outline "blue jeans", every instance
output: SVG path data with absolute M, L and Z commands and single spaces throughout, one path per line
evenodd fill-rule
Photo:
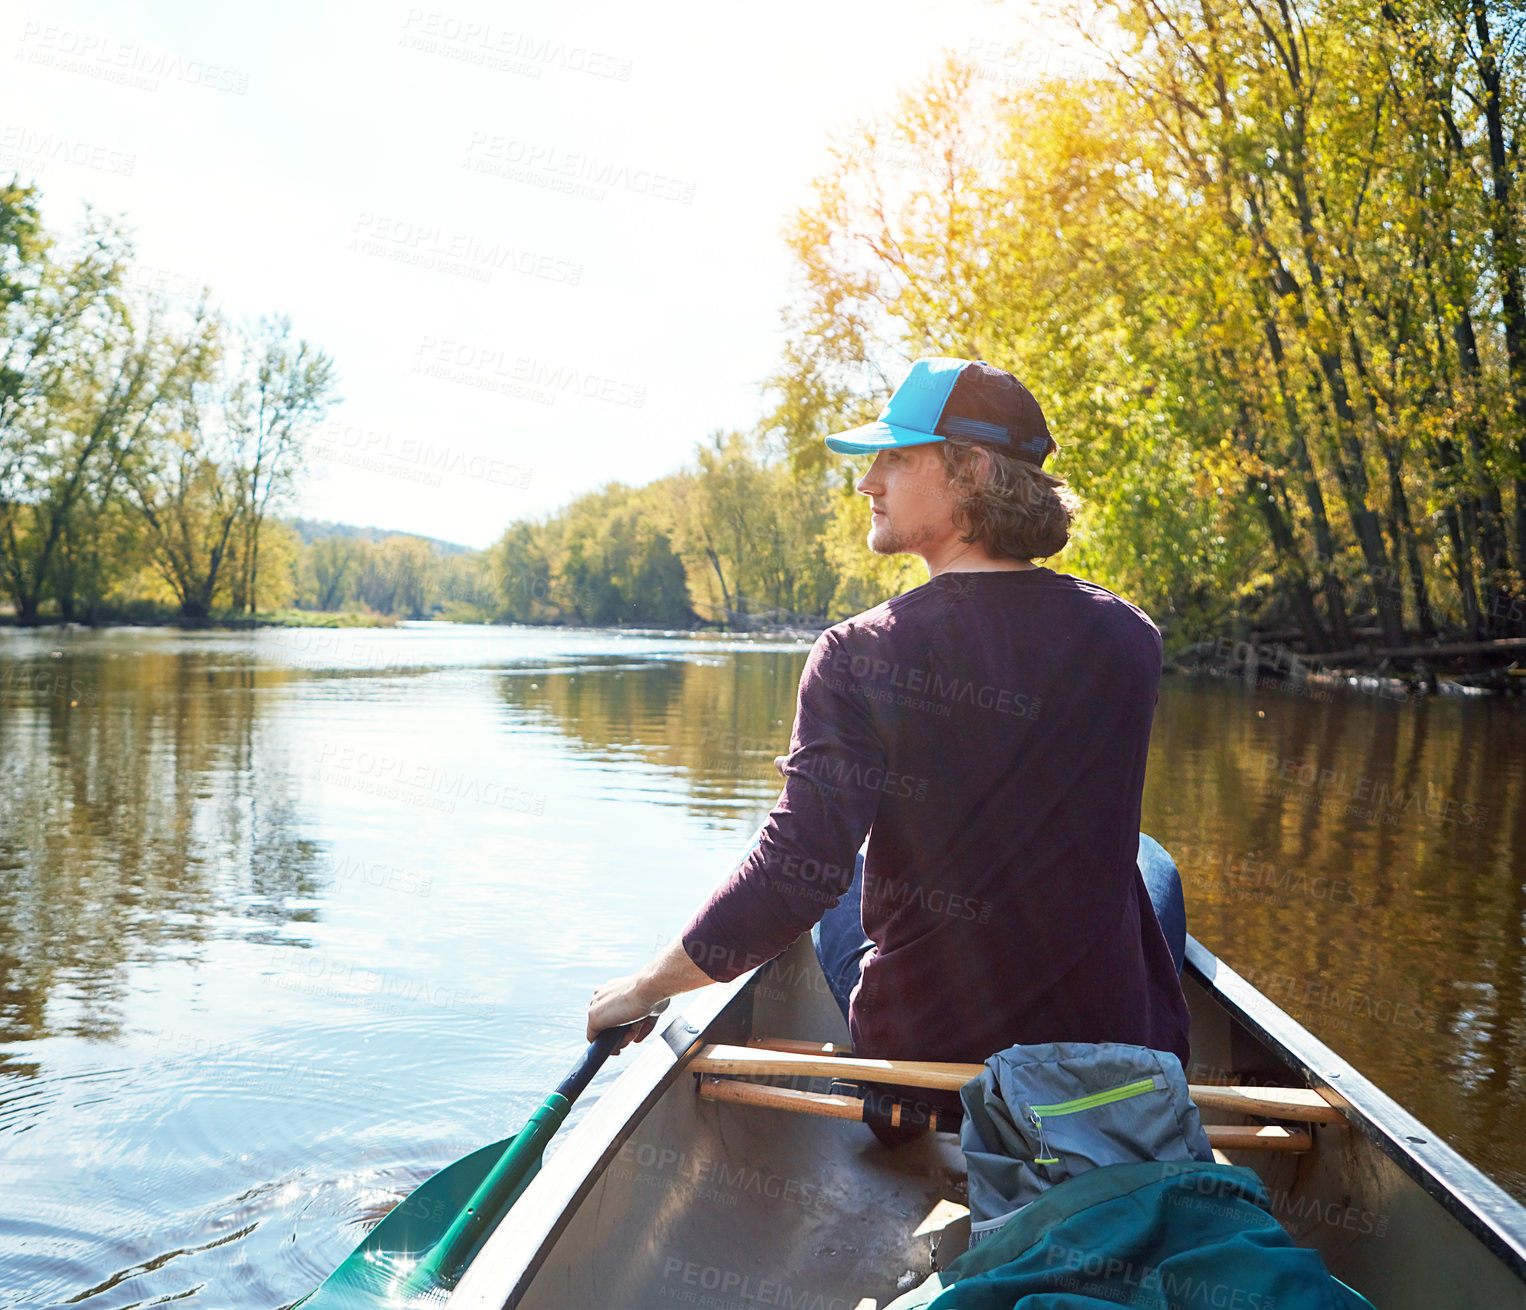
M 874 945 L 865 935 L 861 920 L 863 869 L 863 853 L 858 855 L 852 884 L 835 907 L 831 907 L 811 931 L 816 954 L 832 992 L 846 1020 L 850 995 L 860 979 L 863 957 Z M 1138 865 L 1178 973 L 1184 962 L 1186 927 L 1184 900 L 1178 871 L 1171 856 L 1156 840 L 1141 832 L 1139 844 Z

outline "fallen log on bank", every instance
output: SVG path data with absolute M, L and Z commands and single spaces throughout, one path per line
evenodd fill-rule
M 1360 647 L 1348 650 L 1301 657 L 1312 665 L 1342 665 L 1356 663 L 1380 662 L 1385 659 L 1425 659 L 1446 658 L 1473 655 L 1498 655 L 1503 656 L 1526 655 L 1526 638 L 1506 638 L 1483 641 L 1460 642 L 1393 647 Z
M 1296 687 L 1303 694 L 1316 694 L 1310 688 L 1323 688 L 1322 699 L 1344 684 L 1370 690 L 1374 683 L 1382 693 L 1405 699 L 1413 692 L 1522 693 L 1526 688 L 1526 637 L 1392 646 L 1366 645 L 1336 652 L 1309 653 L 1281 641 L 1268 642 L 1263 632 L 1249 638 L 1221 638 L 1196 644 L 1178 653 L 1170 666 L 1177 671 L 1240 680 L 1251 686 Z

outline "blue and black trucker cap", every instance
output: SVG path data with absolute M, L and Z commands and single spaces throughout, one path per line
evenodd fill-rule
M 1044 459 L 1057 448 L 1035 397 L 1011 374 L 983 362 L 946 357 L 932 357 L 917 360 L 876 421 L 824 439 L 833 452 L 852 454 L 933 443 L 951 437 L 991 444 L 1009 455 L 1042 466 Z

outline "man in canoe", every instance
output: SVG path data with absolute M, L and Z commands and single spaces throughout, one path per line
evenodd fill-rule
M 1035 564 L 1064 547 L 1079 502 L 1042 463 L 1056 448 L 1037 401 L 1014 376 L 980 361 L 920 359 L 875 422 L 826 439 L 834 452 L 876 454 L 856 489 L 872 502 L 868 547 L 879 554 L 914 553 L 928 564 L 929 582 L 824 631 L 803 669 L 783 791 L 754 846 L 664 951 L 639 972 L 599 986 L 590 1005 L 588 1034 L 647 1015 L 664 998 L 742 973 L 777 955 L 809 929 L 858 1056 L 976 1063 L 1011 1045 L 1057 1041 L 1131 1043 L 1171 1052 L 1186 1063 L 1188 1015 L 1178 980 L 1185 930 L 1179 881 L 1169 855 L 1138 830 L 1149 737 L 1161 669 L 1161 637 L 1146 614 L 1098 585 Z

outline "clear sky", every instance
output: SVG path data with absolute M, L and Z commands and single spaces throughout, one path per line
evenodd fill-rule
M 612 478 L 640 484 L 680 467 L 707 431 L 753 423 L 766 407 L 760 384 L 777 362 L 792 270 L 780 234 L 826 161 L 828 138 L 892 111 L 898 92 L 916 88 L 950 50 L 974 58 L 993 80 L 1014 80 L 1064 66 L 1064 51 L 1035 36 L 1024 6 L 973 0 L 782 0 L 757 8 L 710 4 L 401 4 L 292 0 L 240 6 L 161 0 L 96 5 L 20 0 L 0 22 L 0 168 L 38 182 L 51 227 L 72 226 L 85 202 L 125 217 L 136 232 L 140 280 L 182 297 L 204 283 L 234 320 L 279 312 L 337 360 L 342 400 L 324 429 L 297 512 L 487 546 L 513 518 L 542 513 Z

